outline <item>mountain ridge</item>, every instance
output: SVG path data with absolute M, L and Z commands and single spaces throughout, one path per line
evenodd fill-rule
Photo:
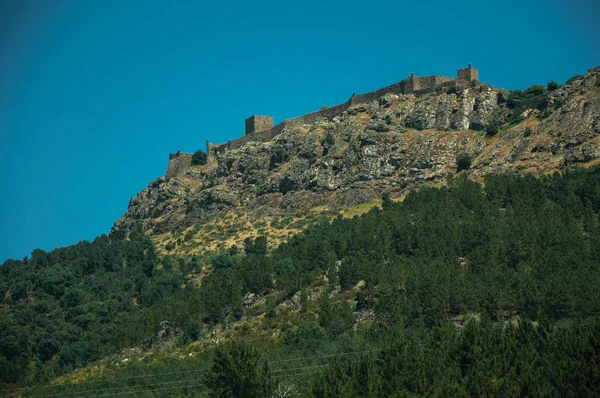
M 265 142 L 247 140 L 239 148 L 229 149 L 226 144 L 210 151 L 208 164 L 201 166 L 183 165 L 177 176 L 170 178 L 159 177 L 130 201 L 126 213 L 114 224 L 111 233 L 125 233 L 138 230 L 153 236 L 202 224 L 212 217 L 233 211 L 245 213 L 252 212 L 259 216 L 280 216 L 309 211 L 316 206 L 328 210 L 338 210 L 370 202 L 387 192 L 396 198 L 421 185 L 443 185 L 447 176 L 457 171 L 456 156 L 463 154 L 470 156 L 470 167 L 465 171 L 469 178 L 479 179 L 490 173 L 528 173 L 539 175 L 578 166 L 589 166 L 597 163 L 600 156 L 598 137 L 600 133 L 600 70 L 596 66 L 583 76 L 574 78 L 566 85 L 531 96 L 517 95 L 513 92 L 478 83 L 438 86 L 432 92 L 400 94 L 385 93 L 370 101 L 350 104 L 342 112 L 329 117 L 319 118 L 308 124 L 284 126 L 280 132 Z

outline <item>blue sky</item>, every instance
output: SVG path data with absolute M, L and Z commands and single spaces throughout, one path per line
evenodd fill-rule
M 418 75 L 440 74 L 454 76 L 456 69 L 471 63 L 480 70 L 480 80 L 509 89 L 565 79 L 600 64 L 600 8 L 591 1 L 459 1 L 383 2 L 349 1 L 228 1 L 214 1 L 0 0 L 0 264 L 7 258 L 22 258 L 36 248 L 50 249 L 108 233 L 113 222 L 125 212 L 129 199 L 166 171 L 169 152 L 203 150 L 205 139 L 218 143 L 243 135 L 244 119 L 254 113 L 274 116 L 277 122 L 347 100 L 352 93 L 363 93 L 401 80 L 413 71 Z

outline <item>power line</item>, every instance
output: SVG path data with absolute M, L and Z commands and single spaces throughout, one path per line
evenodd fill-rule
M 201 372 L 201 370 L 189 370 L 187 371 L 183 371 L 160 373 L 153 373 L 151 374 L 100 380 L 86 380 L 79 382 L 73 382 L 58 384 L 49 384 L 38 386 L 24 387 L 12 389 L 5 389 L 0 391 L 18 391 L 26 389 L 36 389 L 36 390 L 48 388 L 53 388 L 94 383 L 103 383 L 114 382 L 139 378 L 151 377 L 155 377 L 178 374 L 185 374 L 197 372 Z M 284 360 L 269 362 L 271 364 L 313 359 L 318 358 L 323 358 L 337 356 L 352 355 L 369 352 L 380 351 L 380 349 L 375 349 L 373 350 L 358 351 L 335 354 L 330 354 L 308 357 L 302 357 Z M 275 372 L 286 370 L 286 369 L 275 370 Z
M 319 358 L 339 356 L 349 355 L 353 355 L 372 352 L 381 351 L 385 349 L 373 349 L 369 350 L 349 352 L 336 354 L 330 354 L 308 357 L 301 357 L 292 359 L 276 361 L 269 362 L 269 364 L 297 361 L 313 359 Z M 416 343 L 418 344 L 405 345 L 404 348 L 426 345 L 423 343 Z
M 155 383 L 151 384 L 130 386 L 114 387 L 103 388 L 71 392 L 64 392 L 52 394 L 36 395 L 32 395 L 35 397 L 48 397 L 63 396 L 77 394 L 86 394 L 96 392 L 101 392 L 126 389 L 130 390 L 138 388 L 145 388 L 155 386 L 169 385 L 181 383 L 186 383 L 197 379 L 184 379 L 176 381 Z M 330 365 L 328 364 L 305 366 L 286 369 L 274 370 L 273 373 L 281 373 L 272 376 L 277 377 L 284 377 L 299 376 L 307 374 L 312 374 L 320 372 L 319 370 L 298 373 L 297 371 L 311 369 L 322 368 Z M 79 384 L 73 383 L 74 384 L 56 385 L 57 386 L 76 386 Z M 112 380 L 106 380 L 106 382 L 110 382 Z M 120 378 L 122 380 L 128 378 Z M 131 393 L 135 391 L 127 391 Z M 347 354 L 354 354 L 352 353 L 344 353 Z M 175 373 L 174 371 L 169 373 Z M 181 387 L 187 387 L 186 385 Z M 155 391 L 156 389 L 151 390 Z
M 373 349 L 371 350 L 359 351 L 343 353 L 335 354 L 330 354 L 308 357 L 302 357 L 284 360 L 274 361 L 268 363 L 271 364 L 289 362 L 305 360 L 319 358 L 331 357 L 336 356 L 353 355 L 363 353 L 373 352 L 377 351 L 381 351 L 383 349 Z
M 189 370 L 183 371 L 157 373 L 101 380 L 86 380 L 79 382 L 72 382 L 60 384 L 49 384 L 38 386 L 33 386 L 0 390 L 0 392 L 19 391 L 30 389 L 40 390 L 41 389 L 72 386 L 76 386 L 93 383 L 108 383 L 139 378 L 156 377 L 179 374 L 187 374 L 201 372 L 203 370 Z M 381 351 L 384 349 L 372 349 L 370 350 L 354 351 L 350 352 L 303 357 L 274 361 L 266 361 L 270 364 L 275 364 L 293 362 L 316 359 L 361 354 Z M 284 369 L 276 369 L 271 372 L 276 373 L 284 373 L 273 375 L 277 377 L 283 377 L 296 376 L 318 372 L 319 370 L 305 373 L 300 373 L 286 374 L 287 372 L 315 368 L 322 368 L 329 364 L 324 364 Z M 190 381 L 195 379 L 183 380 L 172 382 L 167 382 L 155 383 L 150 385 L 128 386 L 112 388 L 102 388 L 94 390 L 80 391 L 84 393 L 95 391 L 107 391 L 111 389 L 133 388 L 180 383 L 186 381 Z M 577 324 L 577 326 L 584 328 L 595 325 L 595 320 L 590 320 Z M 77 394 L 75 393 L 61 393 L 59 394 L 34 395 L 38 397 L 48 397 L 62 395 Z M 418 344 L 406 345 L 403 348 L 409 348 L 417 346 L 424 346 L 424 343 L 416 343 Z M 560 328 L 560 326 L 554 325 L 554 328 Z M 447 343 L 440 345 L 445 347 Z M 567 326 L 576 326 L 572 324 Z
M 275 370 L 271 373 L 283 372 L 288 373 L 291 371 L 301 370 L 313 368 L 319 368 L 326 367 L 330 365 L 329 363 L 325 364 L 300 367 L 285 369 Z M 298 358 L 297 360 L 313 358 L 329 357 L 332 356 L 348 355 L 360 353 L 379 351 L 381 351 L 384 349 L 374 349 L 372 350 L 361 351 L 353 352 L 327 355 L 301 358 Z M 416 343 L 418 344 L 406 345 L 402 348 L 410 348 L 424 345 L 424 343 Z M 284 377 L 296 375 L 300 375 L 297 373 L 292 373 L 288 375 L 273 375 L 276 377 Z M 319 371 L 312 371 L 314 372 L 302 373 L 303 374 L 315 373 Z M 280 362 L 286 362 L 284 361 L 277 361 Z M 353 359 L 354 362 L 357 359 Z
M 182 374 L 196 372 L 201 372 L 201 370 L 187 370 L 189 371 L 184 371 L 161 373 L 156 373 L 145 375 L 141 375 L 119 378 L 100 380 L 86 380 L 78 382 L 73 382 L 58 384 L 49 384 L 38 386 L 33 386 L 9 389 L 0 390 L 0 392 L 9 391 L 16 391 L 35 388 L 36 389 L 58 387 L 73 385 L 77 385 L 91 383 L 95 383 L 112 382 L 131 379 L 149 377 L 161 376 L 177 374 Z
M 277 370 L 270 372 L 273 373 L 282 372 L 286 373 L 291 371 L 307 369 L 311 368 L 315 368 L 328 366 L 328 364 L 324 364 L 320 365 L 315 365 L 311 366 L 301 367 L 286 369 Z
M 194 381 L 197 379 L 184 379 L 179 381 L 163 382 L 150 384 L 129 386 L 115 387 L 103 388 L 91 390 L 87 390 L 71 392 L 64 392 L 52 394 L 38 395 L 33 395 L 36 397 L 49 397 L 69 395 L 76 394 L 98 392 L 113 390 L 132 389 L 141 387 L 144 388 L 153 386 L 173 384 L 181 383 L 186 382 Z
M 102 392 L 109 392 L 108 394 L 95 395 L 98 396 L 118 395 L 120 394 L 157 391 L 165 390 L 168 388 L 148 389 L 148 387 L 152 387 L 168 385 L 173 385 L 168 389 L 177 388 L 182 388 L 196 386 L 205 384 L 187 385 L 177 386 L 174 384 L 187 383 L 195 381 L 198 379 L 184 379 L 182 380 L 168 382 L 164 382 L 142 385 L 115 387 L 103 388 L 70 392 L 64 392 L 52 394 L 36 395 L 31 395 L 34 397 L 48 397 L 67 396 L 77 394 L 86 394 Z M 314 368 L 321 368 L 329 365 L 325 364 L 323 365 L 317 365 L 280 370 L 284 374 L 275 375 L 274 377 L 282 378 L 296 376 L 300 376 L 318 373 L 321 371 L 317 370 L 305 372 L 295 372 L 298 370 L 304 370 Z M 126 391 L 119 391 L 114 393 L 108 391 L 113 391 L 116 390 L 128 390 Z M 141 391 L 139 389 L 141 388 L 146 390 Z
M 175 381 L 154 383 L 150 384 L 129 386 L 115 387 L 108 387 L 89 390 L 70 392 L 64 392 L 51 394 L 37 395 L 32 395 L 36 397 L 51 397 L 87 393 L 107 391 L 115 390 L 143 388 L 154 386 L 168 385 L 194 381 L 197 379 L 193 379 L 186 379 Z M 296 373 L 296 371 L 309 369 L 322 368 L 328 366 L 328 364 L 306 366 L 284 369 L 275 370 L 271 373 L 277 373 L 275 377 L 284 377 L 307 374 L 319 372 L 317 371 Z M 55 387 L 78 386 L 78 383 L 70 383 L 72 384 L 52 385 Z M 132 378 L 123 378 L 111 380 L 100 380 L 95 382 L 110 382 L 118 380 L 126 380 Z M 181 372 L 170 372 L 165 374 L 183 373 Z M 352 353 L 343 353 L 346 354 L 354 354 Z M 192 372 L 198 372 L 197 370 Z
M 134 392 L 137 393 L 141 393 L 152 392 L 169 390 L 172 388 L 168 388 L 152 389 L 140 390 Z M 113 396 L 133 393 L 134 391 L 129 391 L 127 392 L 113 393 L 96 395 L 96 397 Z M 200 384 L 190 385 L 184 386 L 187 387 L 196 387 L 205 386 L 203 385 L 205 384 L 201 383 Z
M 115 390 L 143 388 L 154 386 L 169 385 L 194 381 L 197 379 L 186 379 L 175 381 L 155 383 L 151 384 L 128 386 L 103 388 L 71 392 L 64 392 L 52 394 L 34 395 L 36 397 L 50 397 L 83 393 L 87 393 L 107 391 Z M 272 373 L 283 373 L 274 376 L 280 377 L 284 377 L 307 374 L 316 373 L 319 371 L 303 372 L 297 373 L 296 371 L 309 369 L 320 368 L 328 366 L 330 364 L 324 364 L 320 365 L 316 365 L 276 370 Z M 77 386 L 77 384 L 68 384 L 60 386 Z
M 105 388 L 72 392 L 43 395 L 34 395 L 34 397 L 47 397 L 64 396 L 76 394 L 87 394 L 101 392 L 106 392 L 108 393 L 95 395 L 96 397 L 107 396 L 112 396 L 133 393 L 135 393 L 162 391 L 174 388 L 182 388 L 204 386 L 204 383 L 190 385 L 174 386 L 167 388 L 154 388 L 150 389 L 147 387 L 170 385 L 194 381 L 197 379 L 186 379 L 172 382 L 163 382 L 144 385 L 117 387 Z M 305 372 L 295 372 L 296 370 L 314 368 L 321 368 L 329 365 L 325 364 L 323 365 L 316 365 L 314 366 L 286 369 L 284 374 L 278 375 L 276 377 L 281 378 L 301 376 L 318 373 L 321 371 L 317 370 Z M 107 391 L 120 390 L 125 389 L 128 391 L 110 392 Z
M 281 377 L 294 376 L 298 375 L 305 374 L 320 372 L 321 369 L 304 373 L 305 372 L 297 373 L 294 371 L 299 370 L 303 370 L 317 368 L 322 368 L 330 366 L 330 364 L 324 364 L 320 365 L 317 365 L 304 367 L 294 368 L 282 370 L 279 372 L 283 372 L 283 374 L 272 374 L 273 377 Z
M 138 378 L 153 377 L 157 377 L 169 375 L 194 373 L 195 372 L 201 372 L 201 370 L 189 370 L 187 371 L 183 371 L 159 373 L 153 373 L 151 374 L 100 380 L 86 380 L 78 382 L 73 382 L 58 384 L 49 384 L 38 386 L 34 386 L 0 390 L 0 392 L 13 391 L 19 391 L 27 389 L 33 389 L 37 390 L 49 388 L 56 388 L 94 383 L 105 383 L 116 382 L 124 380 L 129 380 Z M 314 356 L 293 358 L 291 359 L 268 362 L 272 364 L 291 362 L 321 358 L 335 357 L 340 356 L 353 355 L 372 352 L 381 351 L 381 349 L 374 349 L 370 350 L 357 351 L 333 354 L 329 354 Z M 294 368 L 290 369 L 283 369 L 275 370 L 272 372 L 279 372 L 299 368 Z M 55 396 L 53 395 L 45 395 L 48 396 Z
M 291 368 L 276 370 L 271 371 L 271 373 L 284 372 L 288 372 L 293 371 L 306 369 L 315 368 L 325 367 L 330 365 L 329 363 L 325 363 L 325 364 L 306 366 L 299 367 L 293 368 Z M 349 361 L 355 361 L 359 359 L 360 358 L 354 358 Z
M 290 374 L 278 376 L 276 377 L 283 378 L 292 377 L 301 376 L 318 373 L 320 373 L 320 371 L 318 370 L 316 371 L 306 372 L 300 373 Z

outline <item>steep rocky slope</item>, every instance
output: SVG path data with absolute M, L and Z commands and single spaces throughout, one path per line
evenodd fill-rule
M 160 177 L 130 201 L 128 211 L 114 224 L 113 233 L 138 229 L 156 235 L 201 224 L 210 218 L 231 211 L 266 216 L 295 213 L 319 206 L 323 209 L 339 209 L 371 201 L 387 191 L 397 198 L 413 187 L 424 184 L 442 184 L 449 173 L 456 172 L 456 155 L 463 153 L 470 154 L 473 160 L 467 175 L 472 178 L 480 178 L 489 173 L 531 173 L 537 175 L 573 167 L 594 165 L 600 156 L 600 70 L 596 67 L 581 78 L 538 99 L 525 104 L 530 108 L 547 99 L 546 109 L 514 108 L 507 91 L 484 84 L 417 96 L 388 94 L 371 103 L 358 104 L 331 119 L 283 131 L 270 142 L 262 143 L 251 142 L 238 149 L 217 154 L 204 166 L 192 166 L 180 177 L 167 179 Z M 490 137 L 484 130 L 492 130 L 494 126 L 500 126 L 498 133 Z

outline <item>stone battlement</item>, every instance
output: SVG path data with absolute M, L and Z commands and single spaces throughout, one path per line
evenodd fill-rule
M 182 175 L 189 166 L 191 166 L 192 157 L 193 155 L 188 153 L 184 153 L 179 150 L 175 153 L 169 153 L 169 161 L 166 174 L 167 179 L 177 176 Z
M 169 160 L 175 159 L 179 157 L 189 155 L 191 156 L 191 154 L 181 152 L 178 148 L 178 151 L 175 153 L 169 153 Z
M 330 119 L 340 114 L 356 104 L 374 101 L 386 94 L 395 94 L 404 95 L 409 94 L 420 95 L 443 90 L 450 86 L 455 86 L 457 82 L 468 83 L 479 81 L 478 71 L 469 64 L 467 68 L 458 69 L 456 78 L 435 75 L 422 77 L 413 74 L 399 82 L 368 93 L 354 95 L 344 103 L 301 116 L 283 121 L 275 125 L 271 116 L 252 115 L 245 120 L 245 135 L 224 144 L 212 144 L 206 141 L 206 149 L 209 157 L 227 150 L 237 149 L 249 142 L 268 142 L 285 129 L 313 123 L 319 120 Z M 182 175 L 186 168 L 191 165 L 192 154 L 183 153 L 179 151 L 174 154 L 169 154 L 169 164 L 166 177 L 170 178 L 178 175 Z
M 223 144 L 206 144 L 209 155 L 227 150 L 237 149 L 248 142 L 268 142 L 285 129 L 313 123 L 319 119 L 329 119 L 345 111 L 355 104 L 373 101 L 388 93 L 404 95 L 409 94 L 420 95 L 433 92 L 454 84 L 458 81 L 467 82 L 478 81 L 478 71 L 469 64 L 467 68 L 458 69 L 456 78 L 435 75 L 431 76 L 419 77 L 413 74 L 399 82 L 365 94 L 353 95 L 347 102 L 305 115 L 283 121 L 274 126 L 272 117 L 254 115 L 246 120 L 246 135 Z M 260 128 L 270 126 L 267 128 Z

